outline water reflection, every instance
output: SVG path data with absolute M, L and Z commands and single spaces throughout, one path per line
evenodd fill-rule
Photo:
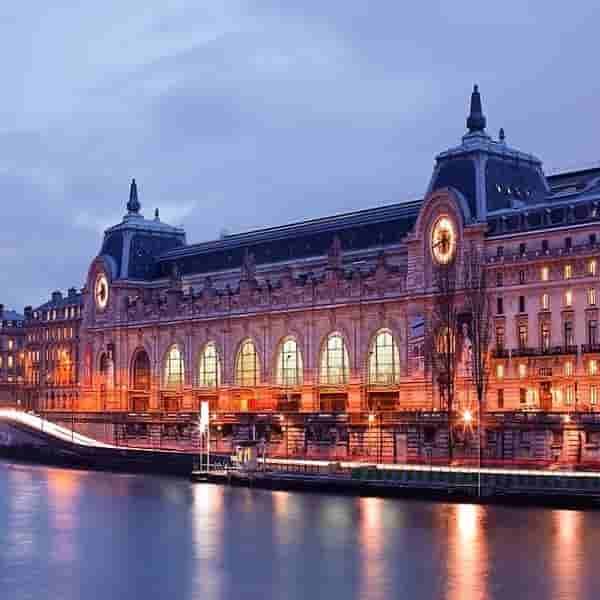
M 197 596 L 209 600 L 220 597 L 221 579 L 219 573 L 219 567 L 221 560 L 220 551 L 223 534 L 222 510 L 223 500 L 222 490 L 217 486 L 206 484 L 194 486 L 193 491 L 193 514 L 192 518 L 194 563 L 197 567 L 194 571 L 192 588 Z
M 448 559 L 448 600 L 482 600 L 488 597 L 487 585 L 488 567 L 487 539 L 485 533 L 484 519 L 486 508 L 480 505 L 470 504 L 460 504 L 449 507 L 449 535 L 450 541 Z
M 361 597 L 369 598 L 376 600 L 386 597 L 385 593 L 387 582 L 387 578 L 385 570 L 387 563 L 383 554 L 384 545 L 388 532 L 384 531 L 382 520 L 385 500 L 377 498 L 360 498 L 359 502 L 360 512 L 360 531 L 359 542 L 361 550 L 361 561 L 362 565 L 360 582 L 361 586 Z
M 556 534 L 553 546 L 553 575 L 555 580 L 556 598 L 567 599 L 580 597 L 580 585 L 582 578 L 581 566 L 584 562 L 582 551 L 584 535 L 582 530 L 583 518 L 583 512 L 568 510 L 558 510 L 553 512 L 553 518 Z
M 52 560 L 61 563 L 68 563 L 74 560 L 76 555 L 75 540 L 76 517 L 77 511 L 75 504 L 78 492 L 85 479 L 87 474 L 79 472 L 60 469 L 49 469 L 47 473 L 48 501 L 49 514 L 53 533 L 51 540 L 51 550 Z
M 507 598 L 571 598 L 595 600 L 600 583 L 596 554 L 600 543 L 600 512 L 530 509 L 279 492 L 190 484 L 186 480 L 47 469 L 0 463 L 0 598 L 46 598 L 102 600 L 109 598 L 175 598 L 183 600 L 274 599 L 298 600 L 329 599 L 443 598 L 450 600 L 491 600 Z

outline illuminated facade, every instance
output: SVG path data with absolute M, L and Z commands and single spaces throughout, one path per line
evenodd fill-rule
M 466 132 L 459 146 L 438 154 L 434 171 L 424 199 L 224 237 L 207 243 L 187 244 L 183 230 L 143 216 L 134 180 L 124 220 L 106 231 L 100 253 L 91 264 L 84 289 L 82 321 L 78 345 L 77 410 L 84 412 L 196 414 L 201 400 L 208 400 L 217 421 L 235 437 L 237 424 L 277 417 L 293 424 L 301 444 L 325 442 L 360 449 L 370 424 L 378 421 L 384 454 L 400 444 L 394 427 L 410 412 L 444 410 L 444 403 L 427 369 L 426 336 L 436 266 L 460 261 L 466 248 L 476 248 L 484 254 L 493 307 L 491 376 L 486 402 L 488 412 L 596 410 L 600 383 L 597 292 L 599 270 L 598 209 L 600 205 L 600 168 L 546 176 L 538 159 L 508 146 L 502 129 L 497 140 L 487 134 L 478 90 L 473 91 Z M 475 398 L 471 375 L 469 329 L 442 338 L 459 352 L 455 405 L 458 410 L 472 408 Z M 317 426 L 319 417 L 334 425 Z M 54 407 L 45 391 L 46 409 Z
M 83 295 L 72 287 L 65 296 L 59 291 L 53 292 L 49 301 L 34 309 L 29 306 L 25 308 L 23 364 L 23 393 L 27 407 L 43 410 L 70 410 L 77 408 L 79 391 L 78 379 L 79 367 L 79 329 L 82 316 L 82 307 Z
M 20 392 L 23 379 L 23 358 L 24 336 L 23 328 L 24 316 L 14 311 L 5 309 L 4 305 L 0 304 L 0 405 L 19 406 L 24 402 Z

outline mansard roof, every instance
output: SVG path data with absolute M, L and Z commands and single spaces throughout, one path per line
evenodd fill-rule
M 0 315 L 0 322 L 10 321 L 15 322 L 22 321 L 24 320 L 24 316 L 16 311 L 10 310 L 5 309 Z
M 225 236 L 221 239 L 180 247 L 164 253 L 158 259 L 162 275 L 168 274 L 174 263 L 181 274 L 206 273 L 220 270 L 240 268 L 247 252 L 253 253 L 256 264 L 274 263 L 295 259 L 301 259 L 326 255 L 334 239 L 338 237 L 344 251 L 359 250 L 397 244 L 411 230 L 416 220 L 422 199 L 399 203 L 284 225 Z
M 54 292 L 50 300 L 35 308 L 34 310 L 39 311 L 62 308 L 68 306 L 75 306 L 83 304 L 83 294 L 72 289 L 68 293 L 65 297 L 59 292 Z

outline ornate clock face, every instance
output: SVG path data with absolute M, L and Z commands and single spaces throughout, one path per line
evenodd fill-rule
M 456 249 L 456 236 L 454 224 L 450 217 L 446 216 L 441 216 L 435 223 L 431 232 L 431 249 L 432 255 L 435 261 L 440 264 L 448 264 L 454 257 Z
M 109 287 L 107 278 L 105 274 L 100 274 L 96 280 L 94 291 L 95 300 L 97 308 L 101 310 L 105 309 L 108 303 L 109 291 Z

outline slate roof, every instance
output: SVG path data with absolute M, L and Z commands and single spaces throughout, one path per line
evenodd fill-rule
M 15 311 L 11 310 L 7 310 L 5 309 L 2 314 L 2 318 L 0 320 L 3 321 L 23 321 L 25 317 L 21 314 Z
M 51 299 L 33 310 L 40 311 L 51 309 L 57 309 L 62 308 L 68 306 L 79 305 L 83 305 L 83 296 L 80 292 L 76 292 L 73 294 L 60 297 L 55 297 Z
M 358 250 L 398 243 L 414 226 L 422 200 L 413 201 L 362 210 L 280 226 L 229 235 L 217 240 L 183 246 L 164 253 L 158 258 L 161 276 L 169 274 L 172 264 L 177 264 L 180 274 L 204 273 L 227 269 L 241 268 L 246 252 L 252 252 L 257 265 L 326 255 L 332 244 L 334 237 L 339 237 L 343 251 Z

